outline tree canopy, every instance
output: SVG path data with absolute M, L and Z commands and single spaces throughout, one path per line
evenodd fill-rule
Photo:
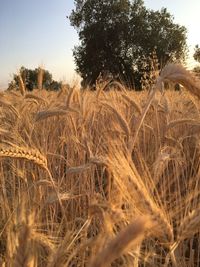
M 52 74 L 48 71 L 40 68 L 35 68 L 34 70 L 26 68 L 23 65 L 20 69 L 19 74 L 15 74 L 13 76 L 13 80 L 9 83 L 8 88 L 8 90 L 14 89 L 18 89 L 19 87 L 19 78 L 18 80 L 19 75 L 20 74 L 24 84 L 26 88 L 26 90 L 31 91 L 34 89 L 38 88 L 38 83 L 40 83 L 38 80 L 40 71 L 42 74 L 41 81 L 41 87 L 47 90 L 57 90 L 61 87 L 61 83 L 54 80 L 53 81 Z
M 186 28 L 174 23 L 172 15 L 164 8 L 159 11 L 155 11 L 147 9 L 142 0 L 136 0 L 132 1 L 126 0 L 74 0 L 75 8 L 71 13 L 70 18 L 71 25 L 75 27 L 79 35 L 80 44 L 74 48 L 73 53 L 76 65 L 76 69 L 83 79 L 83 85 L 89 85 L 94 84 L 100 73 L 107 72 L 111 74 L 115 77 L 118 77 L 130 85 L 138 86 L 141 75 L 141 61 L 145 60 L 153 50 L 156 50 L 159 64 L 163 65 L 169 60 L 183 60 L 186 52 Z
M 195 60 L 199 62 L 200 64 L 200 49 L 199 45 L 196 45 L 195 47 L 195 51 L 193 56 Z

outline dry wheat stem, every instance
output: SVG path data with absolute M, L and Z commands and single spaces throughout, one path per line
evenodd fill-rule
M 21 76 L 21 74 L 19 74 L 18 77 L 19 84 L 19 88 L 21 95 L 25 95 L 26 90 L 23 80 Z
M 32 252 L 33 248 L 31 248 L 31 232 L 30 225 L 25 223 L 22 223 L 20 227 L 19 239 L 19 243 L 15 253 L 14 256 L 12 267 L 33 267 L 33 263 Z
M 42 90 L 43 86 L 44 71 L 45 70 L 41 67 L 38 68 L 37 84 L 39 90 Z
M 148 111 L 150 106 L 151 106 L 152 102 L 154 99 L 155 95 L 157 91 L 157 87 L 154 87 L 154 88 L 150 93 L 149 97 L 143 110 L 141 116 L 140 116 L 136 125 L 134 134 L 131 148 L 131 152 L 134 148 L 136 143 L 137 137 L 143 122 L 146 115 Z
M 75 88 L 73 87 L 70 91 L 67 97 L 66 103 L 66 107 L 67 109 L 70 108 L 70 107 L 74 93 L 75 93 Z

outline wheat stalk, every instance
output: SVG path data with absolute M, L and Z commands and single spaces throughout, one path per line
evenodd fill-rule
M 41 67 L 38 68 L 37 84 L 39 90 L 42 90 L 43 86 L 44 71 L 45 70 Z
M 66 103 L 66 107 L 67 109 L 70 108 L 70 105 L 75 92 L 75 88 L 73 87 L 70 91 L 67 97 Z
M 31 230 L 29 225 L 25 223 L 22 223 L 20 227 L 21 228 L 20 231 L 18 239 L 19 244 L 16 250 L 14 257 L 12 266 L 15 267 L 32 267 L 34 266 L 34 262 L 32 257 L 31 256 L 33 248 L 31 248 Z
M 23 80 L 21 76 L 21 74 L 19 74 L 18 77 L 19 85 L 19 89 L 22 95 L 25 95 L 26 90 Z

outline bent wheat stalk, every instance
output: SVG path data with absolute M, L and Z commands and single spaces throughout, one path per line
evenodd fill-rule
M 71 112 L 76 112 L 77 114 L 77 110 L 70 108 L 66 109 L 68 110 L 57 109 L 59 110 L 52 110 L 40 111 L 36 113 L 35 120 L 36 122 L 39 121 L 46 119 L 50 117 L 57 116 L 61 116 L 69 114 Z
M 100 252 L 93 260 L 91 264 L 88 266 L 93 267 L 104 267 L 108 266 L 111 262 L 122 255 L 126 248 L 131 244 L 133 248 L 134 247 L 143 239 L 145 230 L 149 227 L 150 223 L 151 222 L 144 217 L 141 217 L 136 219 L 133 223 L 129 225 L 117 235 L 114 239 L 109 242 L 107 247 Z
M 155 223 L 157 227 L 155 232 L 154 230 L 154 235 L 166 245 L 168 246 L 169 243 L 173 242 L 174 239 L 173 230 L 166 213 L 163 209 L 161 204 L 159 204 L 159 200 L 155 201 L 150 192 L 148 188 L 144 183 L 142 178 L 137 171 L 134 164 L 133 164 L 131 159 L 126 156 L 120 151 L 114 148 L 110 155 L 107 159 L 107 163 L 112 174 L 114 179 L 115 183 L 126 198 L 130 200 L 137 205 L 137 209 L 144 214 L 148 214 L 151 221 Z M 138 199 L 140 199 L 140 203 L 138 203 Z
M 180 120 L 176 120 L 169 122 L 169 123 L 166 128 L 166 132 L 173 128 L 177 126 L 184 125 L 190 124 L 188 125 L 192 126 L 194 125 L 197 126 L 199 125 L 199 121 L 198 120 L 190 119 L 178 119 Z
M 189 71 L 179 64 L 174 64 L 170 63 L 165 66 L 161 72 L 159 79 L 160 79 L 160 82 L 169 81 L 170 81 L 181 84 L 183 86 L 192 94 L 196 96 L 200 99 L 200 81 Z

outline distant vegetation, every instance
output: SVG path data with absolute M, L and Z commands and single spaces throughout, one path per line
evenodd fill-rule
M 79 35 L 80 44 L 74 48 L 74 55 L 77 71 L 83 79 L 82 86 L 93 85 L 100 74 L 104 76 L 111 76 L 121 81 L 127 85 L 138 89 L 141 88 L 141 79 L 144 72 L 148 72 L 150 67 L 148 63 L 149 56 L 155 51 L 158 59 L 158 67 L 160 68 L 170 61 L 184 60 L 187 51 L 186 38 L 186 28 L 175 23 L 172 15 L 164 8 L 159 11 L 155 11 L 147 9 L 142 0 L 136 0 L 132 1 L 126 0 L 75 0 L 75 8 L 72 12 L 70 17 L 71 25 L 75 27 Z
M 61 86 L 61 82 L 56 82 L 58 81 L 53 80 L 52 75 L 49 71 L 39 67 L 34 69 L 34 70 L 26 68 L 22 66 L 19 71 L 19 73 L 13 75 L 13 80 L 9 83 L 8 88 L 8 90 L 13 90 L 11 89 L 19 90 L 20 86 L 24 86 L 25 90 L 31 91 L 36 88 L 50 90 L 55 90 L 53 91 L 59 90 Z
M 200 48 L 197 44 L 195 47 L 195 51 L 193 56 L 195 60 L 199 62 L 200 64 Z
M 198 45 L 195 46 L 195 51 L 193 56 L 195 60 L 199 63 L 200 63 L 200 49 Z M 193 70 L 200 79 L 200 65 L 196 65 L 198 66 L 195 66 Z

